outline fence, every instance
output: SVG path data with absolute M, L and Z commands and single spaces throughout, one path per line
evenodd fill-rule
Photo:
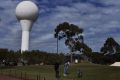
M 15 70 L 10 69 L 8 70 L 1 69 L 0 71 L 0 75 L 3 75 L 12 77 L 17 78 L 21 80 L 46 80 L 46 78 L 41 76 L 40 74 L 35 74 L 35 75 L 28 73 Z
M 0 75 L 3 75 L 8 76 L 22 80 L 51 80 L 51 79 L 47 79 L 46 77 L 42 76 L 39 74 L 34 74 L 34 75 L 29 73 L 17 70 L 13 69 L 1 69 L 0 71 Z M 68 80 L 78 80 L 78 79 L 75 78 L 71 78 L 73 79 L 65 79 Z M 82 76 L 80 79 L 79 77 L 79 80 L 82 80 L 83 80 Z M 64 79 L 58 79 L 59 80 L 66 80 Z M 52 80 L 55 80 L 53 78 Z M 56 79 L 56 80 L 57 80 L 57 79 Z

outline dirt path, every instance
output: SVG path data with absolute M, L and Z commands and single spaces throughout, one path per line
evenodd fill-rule
M 19 79 L 18 79 L 6 76 L 0 75 L 0 80 L 21 80 Z

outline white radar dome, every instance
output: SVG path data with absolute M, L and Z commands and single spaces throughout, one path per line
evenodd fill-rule
M 34 3 L 30 1 L 23 1 L 17 5 L 16 10 L 16 17 L 20 20 L 30 20 L 35 21 L 37 19 L 38 15 L 38 8 L 35 3 Z

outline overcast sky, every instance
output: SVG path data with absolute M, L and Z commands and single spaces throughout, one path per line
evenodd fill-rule
M 103 45 L 105 40 L 109 37 L 113 37 L 119 44 L 120 42 L 120 0 L 31 0 L 34 2 L 39 6 L 39 16 L 38 20 L 34 23 L 30 36 L 30 50 L 37 50 L 37 49 L 50 52 L 56 52 L 56 39 L 54 39 L 54 35 L 53 37 L 55 27 L 59 24 L 66 21 L 73 24 L 78 25 L 78 26 L 83 28 L 84 30 L 85 43 L 95 51 L 99 51 L 102 46 Z M 18 3 L 24 0 L 0 0 L 0 48 L 6 48 L 14 50 L 19 50 L 21 47 L 21 28 L 19 23 L 16 18 L 15 13 L 15 9 Z M 64 40 L 60 41 L 59 42 L 59 52 L 69 52 L 68 48 L 64 45 Z

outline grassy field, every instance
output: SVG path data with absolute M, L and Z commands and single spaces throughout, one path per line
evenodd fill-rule
M 88 63 L 81 63 L 79 64 L 74 64 L 70 66 L 69 75 L 66 77 L 63 76 L 63 65 L 61 65 L 60 70 L 61 80 L 120 80 L 120 67 L 114 67 L 99 65 Z M 54 76 L 55 76 L 54 70 L 54 66 L 50 65 L 44 65 L 42 66 L 29 66 L 9 68 L 4 68 L 3 70 L 7 72 L 8 73 L 10 72 L 8 72 L 11 68 L 14 72 L 14 70 L 18 72 L 15 72 L 20 75 L 20 72 L 25 72 L 30 75 L 32 76 L 30 77 L 35 76 L 38 74 L 42 77 L 45 77 L 46 79 L 47 80 L 55 80 Z M 83 73 L 83 78 L 81 79 L 77 78 L 77 69 L 80 68 Z

